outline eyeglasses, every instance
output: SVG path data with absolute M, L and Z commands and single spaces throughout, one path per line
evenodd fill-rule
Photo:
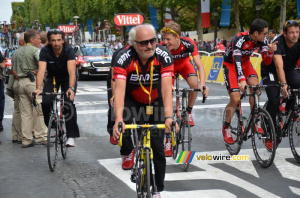
M 155 37 L 153 38 L 148 40 L 138 41 L 135 40 L 136 43 L 138 43 L 143 47 L 149 46 L 148 45 L 149 42 L 152 46 L 153 45 L 156 43 L 156 38 Z
M 285 28 L 289 25 L 295 24 L 299 24 L 299 21 L 297 20 L 290 20 L 286 21 L 286 23 L 284 24 L 284 28 Z
M 170 32 L 175 34 L 179 36 L 179 34 L 170 28 L 165 27 L 161 30 L 164 32 L 170 33 Z

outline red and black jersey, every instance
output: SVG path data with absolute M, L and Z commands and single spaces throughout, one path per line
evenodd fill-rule
M 134 48 L 132 46 L 126 49 L 121 50 L 118 54 L 115 61 L 113 79 L 121 79 L 126 80 L 126 96 L 131 98 L 138 103 L 147 104 L 153 103 L 157 99 L 162 98 L 161 91 L 161 78 L 166 77 L 174 77 L 174 68 L 172 56 L 170 52 L 165 48 L 159 45 L 156 45 L 155 53 L 154 53 L 153 57 L 149 58 L 146 64 L 142 65 L 141 61 L 139 60 L 138 55 Z M 149 100 L 149 95 L 142 90 L 138 79 L 149 92 L 150 88 L 150 70 L 152 61 L 154 61 L 153 74 L 152 86 L 151 99 L 151 103 Z M 139 76 L 137 74 L 136 69 L 136 65 L 138 66 Z
M 175 66 L 182 61 L 184 61 L 187 59 L 189 59 L 190 53 L 192 56 L 199 55 L 197 48 L 197 46 L 193 40 L 188 37 L 180 37 L 180 47 L 176 50 L 171 50 L 171 54 L 172 54 L 174 60 L 174 64 Z M 165 45 L 163 40 L 161 43 L 161 45 Z
M 263 59 L 263 63 L 268 65 L 272 62 L 273 54 L 268 52 L 268 43 L 266 38 L 264 42 L 255 41 L 250 37 L 249 32 L 241 32 L 232 38 L 232 39 L 228 44 L 226 48 L 224 58 L 224 62 L 233 63 L 234 63 L 237 73 L 239 82 L 246 80 L 244 74 L 242 66 L 243 62 L 250 61 L 250 57 L 253 52 L 257 49 L 261 49 L 262 59 Z

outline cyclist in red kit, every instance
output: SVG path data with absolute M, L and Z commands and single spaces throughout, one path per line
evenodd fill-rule
M 228 144 L 235 144 L 231 135 L 231 128 L 230 123 L 235 109 L 238 104 L 240 97 L 240 91 L 244 92 L 245 85 L 258 85 L 259 83 L 257 74 L 255 70 L 252 66 L 250 60 L 250 55 L 257 49 L 261 50 L 263 64 L 269 65 L 272 61 L 273 55 L 277 47 L 276 42 L 268 45 L 267 42 L 266 36 L 268 33 L 268 23 L 261 19 L 256 19 L 251 23 L 250 27 L 250 31 L 246 32 L 241 32 L 236 35 L 229 43 L 226 48 L 224 57 L 223 68 L 224 78 L 227 89 L 230 96 L 230 101 L 226 107 L 226 117 L 224 125 L 222 130 L 224 141 Z M 253 97 L 249 97 L 249 102 L 252 109 L 254 100 Z M 263 129 L 259 126 L 254 128 L 259 131 Z
M 205 85 L 205 76 L 206 78 L 204 67 L 201 61 L 200 56 L 197 50 L 197 45 L 191 38 L 179 36 L 181 35 L 181 26 L 173 21 L 169 21 L 161 31 L 161 33 L 163 36 L 163 40 L 160 44 L 167 47 L 170 51 L 173 57 L 174 63 L 174 73 L 179 73 L 187 82 L 192 89 L 199 89 L 197 72 L 195 68 L 191 62 L 190 56 L 193 56 L 194 61 L 198 69 L 200 78 L 200 87 L 201 91 Z M 189 118 L 190 126 L 194 126 L 194 122 L 191 114 L 198 92 L 190 92 L 188 99 L 188 105 L 187 109 L 189 114 Z M 171 138 L 167 136 L 165 146 L 165 150 L 166 156 L 171 156 L 172 154 Z M 207 87 L 204 93 L 204 96 L 207 97 L 209 89 Z

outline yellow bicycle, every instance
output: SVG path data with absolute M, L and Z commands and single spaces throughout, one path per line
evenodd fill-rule
M 136 183 L 136 187 L 137 197 L 140 198 L 145 197 L 150 198 L 153 194 L 157 192 L 157 188 L 155 182 L 155 173 L 153 161 L 153 152 L 151 146 L 150 132 L 155 129 L 165 129 L 167 125 L 163 124 L 144 124 L 140 125 L 136 124 L 126 124 L 125 126 L 126 130 L 131 129 L 133 133 L 133 138 L 135 153 L 135 164 L 132 170 L 131 182 Z M 176 144 L 176 141 L 174 141 L 175 128 L 175 124 L 173 122 L 172 133 L 172 144 Z M 120 135 L 118 146 L 122 146 L 122 133 Z M 122 124 L 120 121 L 118 124 L 118 128 L 120 132 L 122 131 Z M 138 135 L 137 130 L 142 132 Z M 152 183 L 150 182 L 152 176 Z

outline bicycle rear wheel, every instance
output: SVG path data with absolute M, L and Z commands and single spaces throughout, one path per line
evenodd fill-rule
M 257 116 L 254 119 L 253 123 L 251 127 L 251 139 L 253 151 L 256 158 L 258 162 L 262 167 L 266 168 L 270 166 L 273 162 L 275 156 L 276 150 L 276 140 L 275 129 L 273 124 L 272 119 L 268 112 L 265 110 L 260 108 L 259 107 Z M 259 132 L 255 132 L 255 125 L 260 125 L 263 131 L 263 133 Z
M 182 120 L 181 126 L 182 134 L 181 132 L 182 138 L 182 151 L 191 151 L 191 144 L 192 138 L 191 140 L 190 125 L 188 112 L 185 112 L 185 113 Z M 189 169 L 189 163 L 183 163 L 185 172 L 186 171 L 187 173 Z
M 237 107 L 232 118 L 231 123 L 231 128 L 232 126 L 231 133 L 232 137 L 234 141 L 234 144 L 227 144 L 225 143 L 226 148 L 230 154 L 231 155 L 237 155 L 239 152 L 240 151 L 243 139 L 242 136 L 242 130 L 240 115 L 239 107 Z M 225 115 L 226 107 L 224 110 L 223 117 L 222 126 L 222 128 L 225 121 Z
M 61 149 L 61 153 L 64 160 L 65 158 L 66 160 L 67 156 L 68 147 L 66 146 L 67 138 L 65 124 L 64 122 L 61 122 L 60 131 L 60 139 Z
M 297 117 L 293 122 L 291 127 L 289 131 L 289 141 L 291 150 L 293 155 L 296 160 L 300 163 L 300 155 L 299 157 L 300 151 L 300 124 L 299 117 Z
M 48 163 L 49 167 L 52 172 L 55 170 L 57 160 L 58 146 L 58 125 L 56 117 L 54 114 L 51 114 L 49 121 L 48 127 L 47 140 L 47 153 Z

